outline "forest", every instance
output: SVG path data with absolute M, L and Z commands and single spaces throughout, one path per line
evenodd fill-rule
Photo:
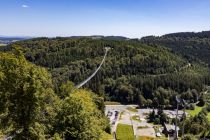
M 140 41 L 140 42 L 151 45 L 159 45 L 164 46 L 171 49 L 174 53 L 180 55 L 185 58 L 189 60 L 190 62 L 197 61 L 197 62 L 207 64 L 210 68 L 210 31 L 202 31 L 204 32 L 200 32 L 196 33 L 192 32 L 174 33 L 165 35 L 158 37 L 153 36 L 143 37 Z
M 4 51 L 11 51 L 12 48 L 19 47 L 24 53 L 27 60 L 37 65 L 47 68 L 52 75 L 55 92 L 59 93 L 60 91 L 59 87 L 64 83 L 71 81 L 76 85 L 91 75 L 100 63 L 105 52 L 105 47 L 110 47 L 111 49 L 108 53 L 105 63 L 97 74 L 84 88 L 90 89 L 100 96 L 105 98 L 105 101 L 115 101 L 123 103 L 137 103 L 141 106 L 152 106 L 163 105 L 167 108 L 173 108 L 175 104 L 174 100 L 176 95 L 183 95 L 190 90 L 190 94 L 184 98 L 192 103 L 197 101 L 195 97 L 201 96 L 205 86 L 209 84 L 209 69 L 205 61 L 195 61 L 198 59 L 193 59 L 179 55 L 172 49 L 162 45 L 147 43 L 144 39 L 138 40 L 130 40 L 126 39 L 122 40 L 115 39 L 84 37 L 72 37 L 66 38 L 58 37 L 56 38 L 37 38 L 24 41 L 20 41 L 0 49 Z
M 62 84 L 59 94 L 54 92 L 51 76 L 44 67 L 42 68 L 31 63 L 26 60 L 23 54 L 20 50 L 16 49 L 14 53 L 0 53 L 0 126 L 0 139 L 30 140 L 46 139 L 51 140 L 71 139 L 78 140 L 84 139 L 85 140 L 99 140 L 104 133 L 110 133 L 110 129 L 108 120 L 104 114 L 104 104 L 103 99 L 92 92 L 91 91 L 82 89 L 72 92 L 72 84 Z

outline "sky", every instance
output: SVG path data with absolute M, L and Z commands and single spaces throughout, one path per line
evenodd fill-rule
M 150 35 L 157 35 L 157 36 L 169 33 L 193 31 L 197 32 L 206 30 L 210 30 L 210 0 L 0 0 L 0 35 L 11 36 L 46 36 L 50 37 L 61 36 L 79 36 L 100 35 L 111 36 L 109 35 L 124 36 L 132 38 L 139 38 Z

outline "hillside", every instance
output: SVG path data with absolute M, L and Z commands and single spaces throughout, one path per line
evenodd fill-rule
M 109 52 L 105 63 L 99 73 L 85 86 L 91 89 L 100 95 L 106 97 L 106 100 L 119 101 L 125 103 L 137 103 L 140 99 L 138 98 L 143 96 L 145 100 L 151 99 L 153 103 L 156 101 L 154 92 L 159 89 L 160 86 L 166 89 L 170 89 L 172 90 L 167 97 L 163 97 L 170 101 L 169 104 L 173 104 L 174 97 L 177 93 L 176 92 L 182 93 L 190 89 L 195 89 L 198 91 L 202 91 L 203 85 L 208 83 L 208 68 L 196 63 L 191 63 L 190 66 L 188 61 L 179 56 L 175 55 L 166 48 L 158 46 L 150 46 L 142 44 L 137 41 L 121 40 L 92 39 L 90 38 L 55 38 L 51 39 L 45 38 L 36 38 L 38 39 L 33 39 L 14 43 L 13 46 L 17 45 L 22 46 L 26 57 L 28 60 L 38 65 L 48 68 L 52 75 L 54 80 L 54 84 L 57 90 L 61 84 L 69 80 L 77 84 L 82 81 L 94 72 L 94 71 L 100 63 L 104 54 L 104 48 L 108 46 L 112 48 Z
M 190 61 L 196 61 L 203 62 L 209 65 L 210 67 L 210 31 L 204 31 L 202 32 L 195 33 L 193 32 L 186 32 L 169 34 L 158 37 L 152 36 L 142 38 L 140 41 L 143 43 L 151 45 L 159 45 L 167 47 L 173 50 L 176 54 L 180 54 L 181 55 Z

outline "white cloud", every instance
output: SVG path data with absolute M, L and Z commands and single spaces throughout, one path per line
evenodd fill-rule
M 29 8 L 29 6 L 24 4 L 20 7 L 25 8 Z

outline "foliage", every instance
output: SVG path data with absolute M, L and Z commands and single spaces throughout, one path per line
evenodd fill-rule
M 56 104 L 58 100 L 52 88 L 52 83 L 51 78 L 46 70 L 42 68 L 36 66 L 26 61 L 24 57 L 17 49 L 16 54 L 6 53 L 0 53 L 0 125 L 5 135 L 12 136 L 17 139 L 37 139 L 43 137 L 43 138 L 51 131 L 53 118 L 56 114 Z
M 189 110 L 185 111 L 191 116 L 194 116 L 198 114 L 203 108 L 204 107 L 200 107 L 196 106 L 194 110 Z
M 182 139 L 183 140 L 197 140 L 197 138 L 193 135 L 187 134 L 189 135 L 185 135 Z
M 74 86 L 73 82 L 69 81 L 67 81 L 67 82 L 62 84 L 59 89 L 58 96 L 62 99 L 64 99 L 70 95 L 70 92 L 71 94 L 74 90 Z
M 72 82 L 63 83 L 59 90 L 59 93 L 55 94 L 53 88 L 52 79 L 46 70 L 28 62 L 20 51 L 18 49 L 11 53 L 0 53 L 0 130 L 2 130 L 2 135 L 16 139 L 26 140 L 47 139 L 55 140 L 66 139 L 82 139 L 86 140 L 93 139 L 99 139 L 105 131 L 110 133 L 110 128 L 108 120 L 104 115 L 104 102 L 103 98 L 98 96 L 91 92 L 86 90 L 72 90 L 73 86 Z
M 208 129 L 209 131 L 210 125 L 210 124 L 207 117 L 207 113 L 205 109 L 202 109 L 198 114 L 193 117 L 191 117 L 185 120 L 184 123 L 184 127 L 185 133 L 187 133 L 195 135 L 200 135 L 201 133 L 205 133 Z M 183 125 L 183 120 L 181 123 L 181 128 Z
M 206 109 L 209 113 L 210 111 L 210 104 L 207 104 L 206 107 Z
M 103 103 L 106 105 L 121 105 L 121 103 L 117 102 L 116 102 L 107 101 Z
M 169 120 L 168 116 L 165 114 L 161 108 L 159 108 L 157 112 L 157 114 L 153 108 L 153 111 L 149 113 L 148 118 L 148 122 L 153 122 L 155 124 L 159 124 L 164 125 L 165 122 L 166 124 Z
M 138 139 L 139 140 L 167 140 L 167 138 L 162 137 L 164 138 L 157 138 L 159 137 L 154 138 L 154 137 L 143 136 L 139 136 Z
M 173 92 L 170 91 L 175 91 L 179 93 L 185 92 L 189 89 L 195 89 L 199 94 L 203 87 L 203 85 L 207 83 L 209 71 L 204 65 L 192 62 L 191 65 L 184 59 L 178 56 L 173 54 L 170 50 L 163 47 L 146 45 L 134 40 L 111 40 L 84 38 L 38 38 L 25 41 L 21 41 L 11 45 L 12 46 L 16 44 L 23 46 L 25 57 L 30 61 L 38 65 L 44 66 L 48 68 L 52 74 L 56 92 L 59 93 L 59 87 L 68 80 L 72 81 L 77 84 L 89 76 L 96 68 L 100 63 L 104 54 L 104 47 L 108 46 L 112 48 L 108 53 L 108 55 L 104 65 L 97 74 L 86 86 L 86 87 L 103 96 L 109 101 L 117 101 L 123 103 L 138 103 L 142 106 L 154 106 L 154 98 L 156 93 L 159 94 L 156 90 L 161 87 L 169 91 L 168 95 L 172 96 Z M 166 96 L 164 92 L 164 103 L 168 106 L 173 106 L 173 102 L 165 98 Z
M 156 115 L 154 108 L 153 111 L 149 113 L 148 118 L 149 123 L 150 122 L 154 122 Z
M 138 140 L 154 140 L 156 138 L 145 136 L 142 136 L 138 137 Z
M 144 129 L 149 127 L 147 126 L 139 126 L 136 128 L 140 129 Z
M 103 137 L 99 140 L 109 140 L 113 139 L 113 136 L 112 135 L 107 133 L 103 133 L 102 136 Z
M 209 35 L 210 31 L 205 31 L 207 32 L 191 33 L 192 32 L 170 34 L 159 37 L 149 36 L 150 37 L 145 37 L 141 39 L 141 42 L 152 45 L 158 45 L 165 46 L 173 50 L 175 53 L 180 55 L 180 54 L 191 62 L 194 61 L 202 61 L 209 65 L 210 67 L 210 55 L 209 57 L 210 51 L 210 47 L 209 40 L 210 42 L 210 37 Z
M 205 105 L 205 101 L 204 96 L 201 96 L 199 99 L 199 103 L 197 105 L 201 107 L 203 107 Z
M 109 127 L 109 124 L 107 120 L 102 113 L 97 107 L 97 106 L 94 102 L 94 97 L 93 93 L 85 90 L 77 90 L 68 97 L 63 100 L 61 104 L 61 108 L 60 108 L 57 116 L 56 117 L 57 123 L 56 121 L 55 132 L 56 132 L 61 135 L 62 139 L 67 139 L 82 140 L 80 139 L 87 140 L 92 139 L 92 140 L 101 138 L 103 131 L 107 128 L 105 127 Z
M 127 107 L 126 109 L 129 111 L 134 112 L 138 112 L 138 110 L 136 108 L 132 107 Z
M 175 106 L 176 105 L 175 98 L 175 96 L 179 93 L 177 93 L 174 91 L 170 89 L 165 89 L 161 87 L 160 87 L 156 89 L 153 94 L 154 97 L 153 102 L 153 106 L 162 108 L 162 107 L 166 108 L 164 107 L 171 107 L 171 105 Z

